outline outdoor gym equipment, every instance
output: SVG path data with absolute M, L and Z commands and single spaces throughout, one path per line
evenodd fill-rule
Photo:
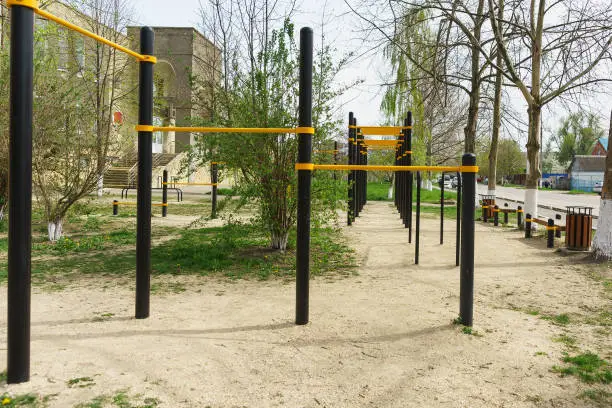
M 310 147 L 313 132 L 312 119 L 312 28 L 303 28 L 300 33 L 300 87 L 299 128 L 247 128 L 153 127 L 153 69 L 156 59 L 153 55 L 154 45 L 154 33 L 151 27 L 142 27 L 140 35 L 140 53 L 133 51 L 40 9 L 36 0 L 6 0 L 11 13 L 10 91 L 9 206 L 8 265 L 7 383 L 29 382 L 30 372 L 31 267 L 31 233 L 32 169 L 34 19 L 36 14 L 134 57 L 139 63 L 139 120 L 135 130 L 138 131 L 138 183 L 137 202 L 136 283 L 135 316 L 138 319 L 148 318 L 150 310 L 151 230 L 152 136 L 153 131 L 169 131 L 229 133 L 297 133 L 301 140 L 307 139 Z M 310 172 L 307 176 L 301 173 L 301 193 L 306 188 L 303 183 L 307 183 L 308 199 L 310 195 Z M 305 194 L 298 206 L 302 214 L 310 214 L 309 202 L 305 208 Z M 309 232 L 298 236 L 298 245 L 308 244 Z M 309 163 L 311 158 L 309 150 L 307 157 L 302 155 L 300 159 Z M 163 204 L 167 202 L 167 188 Z M 304 277 L 302 266 L 300 277 Z

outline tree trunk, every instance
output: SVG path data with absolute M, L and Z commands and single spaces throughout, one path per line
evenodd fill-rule
M 540 142 L 540 128 L 541 106 L 533 103 L 529 108 L 529 125 L 527 149 L 527 155 L 529 168 L 526 181 L 525 202 L 525 213 L 530 215 L 536 219 L 538 212 L 538 182 L 541 176 L 539 165 L 540 160 L 539 156 Z M 533 228 L 538 224 L 532 223 Z
M 391 182 L 388 191 L 388 199 L 391 200 L 393 199 L 394 185 L 395 174 L 393 173 L 391 178 Z
M 102 173 L 103 174 L 98 174 L 97 191 L 97 197 L 102 197 L 103 195 L 103 188 L 104 178 L 104 174 Z
M 271 245 L 272 249 L 277 249 L 282 251 L 286 250 L 289 233 L 288 231 L 282 231 L 284 232 L 277 231 L 273 231 L 271 237 Z
M 599 259 L 612 260 L 612 157 L 608 149 L 606 161 L 606 170 L 604 174 L 604 183 L 602 187 L 600 206 L 597 229 L 592 246 L 594 256 Z M 608 146 L 612 146 L 612 113 L 611 111 L 608 141 Z
M 48 222 L 48 236 L 50 241 L 52 242 L 56 242 L 62 238 L 63 232 L 63 219 L 56 219 L 56 220 Z
M 497 169 L 497 162 L 498 148 L 499 134 L 501 123 L 501 108 L 502 74 L 501 69 L 503 65 L 503 57 L 500 51 L 498 50 L 496 58 L 496 63 L 498 67 L 496 74 L 493 113 L 493 123 L 492 136 L 489 155 L 488 194 L 495 197 L 496 193 Z M 498 17 L 501 23 L 503 19 L 503 9 L 504 5 L 503 0 L 499 0 Z

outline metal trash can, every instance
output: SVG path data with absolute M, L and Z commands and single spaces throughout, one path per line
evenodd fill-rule
M 489 219 L 493 217 L 493 208 L 495 205 L 495 196 L 491 195 L 479 194 L 482 208 L 482 219 L 485 223 Z
M 593 207 L 569 206 L 566 209 L 566 245 L 568 249 L 582 251 L 586 251 L 590 250 L 592 239 L 592 226 L 593 218 L 592 213 Z

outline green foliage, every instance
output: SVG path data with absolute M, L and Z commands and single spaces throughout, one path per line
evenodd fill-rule
M 560 164 L 565 166 L 569 164 L 575 155 L 590 155 L 595 144 L 598 139 L 604 136 L 605 132 L 599 123 L 599 119 L 594 113 L 580 111 L 580 112 L 573 113 L 564 119 L 561 126 L 557 132 L 553 137 L 552 142 L 556 148 L 555 155 Z
M 297 177 L 294 169 L 297 153 L 297 139 L 294 135 L 280 134 L 240 134 L 230 137 L 208 134 L 202 138 L 196 138 L 196 144 L 190 149 L 186 163 L 197 163 L 204 166 L 210 160 L 224 160 L 226 170 L 238 170 L 235 191 L 242 199 L 230 204 L 241 205 L 254 202 L 258 209 L 256 220 L 259 227 L 266 232 L 273 248 L 285 249 L 289 231 L 295 225 L 297 204 L 296 199 Z M 280 28 L 272 31 L 261 42 L 262 48 L 253 51 L 255 56 L 246 67 L 236 66 L 231 75 L 231 81 L 225 81 L 216 91 L 219 95 L 211 107 L 212 117 L 193 118 L 194 124 L 234 127 L 272 127 L 289 128 L 297 126 L 297 119 L 299 84 L 299 68 L 298 53 L 293 24 L 286 19 Z M 313 84 L 313 126 L 316 130 L 313 140 L 313 149 L 329 148 L 333 137 L 340 133 L 339 123 L 333 116 L 332 101 L 347 88 L 335 90 L 332 81 L 345 62 L 333 63 L 331 48 L 323 46 L 318 52 L 314 61 Z M 345 203 L 340 201 L 340 187 L 344 192 L 346 186 L 335 180 L 330 172 L 317 172 L 312 184 L 312 222 L 320 224 L 336 216 L 335 210 Z
M 497 181 L 501 181 L 502 177 L 506 177 L 517 174 L 522 174 L 525 167 L 525 157 L 521 150 L 519 143 L 512 139 L 500 138 L 498 145 L 497 172 Z M 478 156 L 477 161 L 479 168 L 479 174 L 488 176 L 489 172 L 489 164 L 488 157 L 490 148 L 488 143 L 484 145 L 481 152 Z
M 24 407 L 33 408 L 44 408 L 43 401 L 39 397 L 33 394 L 25 394 L 12 396 L 7 393 L 2 393 L 4 394 L 0 394 L 0 405 L 4 408 Z
M 595 383 L 610 384 L 612 381 L 612 371 L 609 364 L 606 360 L 602 359 L 596 354 L 589 352 L 588 352 L 571 357 L 565 352 L 562 361 L 570 365 L 564 367 L 554 366 L 551 371 L 559 373 L 564 376 L 569 375 L 577 376 L 583 381 L 587 383 Z

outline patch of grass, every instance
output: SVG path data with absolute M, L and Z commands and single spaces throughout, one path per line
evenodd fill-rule
M 452 320 L 452 324 L 456 325 L 460 325 L 462 324 L 462 320 L 460 316 L 457 317 Z
M 579 394 L 578 398 L 592 401 L 599 405 L 604 406 L 605 404 L 612 403 L 612 393 L 602 389 L 588 389 Z
M 35 408 L 41 408 L 45 407 L 44 401 L 40 399 L 37 395 L 31 394 L 24 394 L 20 395 L 12 396 L 6 393 L 2 393 L 4 394 L 0 394 L 0 405 L 4 408 L 22 407 Z
M 388 201 L 393 200 L 393 196 L 390 200 L 388 197 L 388 191 L 391 183 L 382 183 L 370 182 L 367 186 L 367 201 Z
M 478 337 L 482 337 L 483 335 L 473 329 L 472 327 L 464 326 L 462 329 L 462 333 L 465 334 L 474 336 Z
M 534 356 L 548 356 L 548 353 L 542 351 L 538 351 L 534 353 Z
M 567 346 L 571 348 L 573 348 L 574 347 L 576 342 L 576 338 L 569 336 L 565 334 L 562 334 L 562 335 L 555 337 L 552 338 L 552 341 L 555 342 L 562 343 Z
M 283 252 L 270 249 L 268 237 L 253 225 L 230 224 L 222 227 L 181 230 L 178 238 L 163 242 L 152 249 L 152 269 L 154 274 L 193 274 L 204 275 L 215 274 L 224 275 L 232 279 L 253 278 L 263 280 L 275 277 L 285 278 L 295 276 L 295 230 L 290 235 L 287 250 Z M 65 256 L 57 259 L 33 260 L 32 271 L 34 282 L 46 282 L 51 275 L 73 275 L 77 273 L 90 275 L 109 276 L 130 274 L 135 268 L 134 232 L 129 232 L 114 238 L 112 234 L 107 235 L 99 246 L 88 246 L 88 250 L 80 250 L 84 245 L 71 244 L 64 252 Z M 329 228 L 313 228 L 311 234 L 311 272 L 314 276 L 330 273 L 345 275 L 351 273 L 356 266 L 354 252 L 346 243 L 340 231 Z M 99 250 L 111 247 L 113 243 L 128 241 L 130 245 L 127 249 L 123 246 L 110 257 L 106 251 Z M 162 285 L 154 290 L 170 290 L 176 293 L 186 290 L 178 284 L 172 287 Z
M 6 383 L 7 379 L 7 374 L 6 370 L 0 372 L 0 383 Z
M 563 376 L 570 375 L 576 376 L 586 383 L 597 383 L 610 384 L 612 381 L 612 371 L 608 362 L 600 357 L 596 354 L 589 352 L 588 352 L 571 357 L 565 352 L 562 361 L 570 365 L 564 367 L 554 366 L 551 371 L 559 373 Z
M 235 196 L 237 195 L 236 190 L 235 190 L 232 188 L 219 188 L 217 189 L 217 193 L 218 195 L 231 196 Z
M 87 219 L 82 228 L 86 231 L 98 231 L 101 229 L 102 223 L 99 217 L 95 216 L 88 216 Z
M 542 315 L 541 317 L 542 319 L 551 321 L 554 324 L 564 326 L 569 324 L 570 322 L 570 318 L 567 314 L 563 313 L 565 314 L 553 315 Z
M 568 191 L 564 194 L 575 195 L 598 195 L 598 193 L 591 192 L 579 190 L 574 189 L 569 191 Z
M 85 388 L 90 387 L 95 385 L 94 379 L 91 377 L 81 377 L 77 378 L 74 378 L 67 381 L 66 383 L 69 388 Z
M 97 396 L 88 402 L 78 404 L 73 408 L 101 408 L 109 406 L 109 403 L 112 407 L 123 408 L 157 408 L 161 402 L 156 398 L 149 397 L 144 399 L 139 395 L 132 397 L 125 391 L 118 391 L 113 396 L 105 395 Z M 141 400 L 140 402 L 135 402 L 135 400 Z
M 584 323 L 587 324 L 597 326 L 602 326 L 607 327 L 612 326 L 612 313 L 608 311 L 600 311 L 599 313 L 592 315 L 588 316 L 584 319 Z

